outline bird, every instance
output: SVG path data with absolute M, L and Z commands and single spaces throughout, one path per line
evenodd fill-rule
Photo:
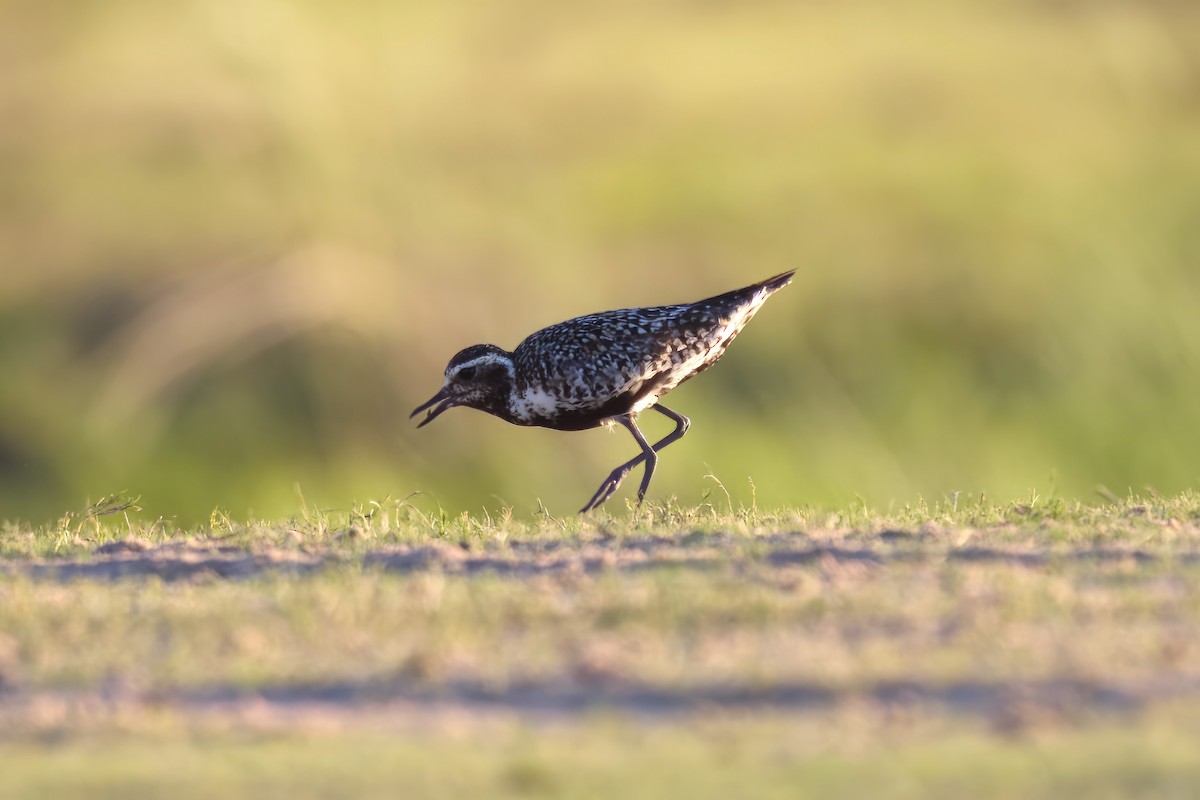
M 566 432 L 620 424 L 632 434 L 642 452 L 615 468 L 578 513 L 585 513 L 597 508 L 613 495 L 629 472 L 644 462 L 644 473 L 637 494 L 637 505 L 642 504 L 657 465 L 659 452 L 687 434 L 691 420 L 659 402 L 669 391 L 713 365 L 771 295 L 791 282 L 795 269 L 754 284 L 691 303 L 621 309 L 580 316 L 546 327 L 526 337 L 511 352 L 492 344 L 475 344 L 460 351 L 447 362 L 442 389 L 412 412 L 409 419 L 426 410 L 420 429 L 448 410 L 460 406 L 477 409 L 519 426 L 537 426 Z M 675 422 L 675 429 L 651 446 L 637 424 L 638 414 L 651 408 Z

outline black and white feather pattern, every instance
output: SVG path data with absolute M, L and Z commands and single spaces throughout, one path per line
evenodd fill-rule
M 646 493 L 661 450 L 684 436 L 690 424 L 688 418 L 660 404 L 660 397 L 716 362 L 770 295 L 790 282 L 794 270 L 750 286 L 693 303 L 617 310 L 578 317 L 535 332 L 510 352 L 491 344 L 474 345 L 461 350 L 448 363 L 442 390 L 411 413 L 429 412 L 418 427 L 424 426 L 452 407 L 472 407 L 518 425 L 576 431 L 616 422 L 629 430 L 642 451 L 613 470 L 582 510 L 593 510 L 612 496 L 630 470 L 644 462 L 646 468 L 637 495 L 639 504 Z M 637 426 L 637 414 L 652 408 L 676 423 L 673 431 L 652 445 Z
M 715 363 L 771 294 L 789 282 L 792 271 L 757 284 L 693 303 L 609 311 L 578 317 L 540 330 L 523 340 L 513 352 L 514 380 L 510 410 L 520 423 L 557 427 L 590 427 L 610 415 L 640 412 L 675 387 Z

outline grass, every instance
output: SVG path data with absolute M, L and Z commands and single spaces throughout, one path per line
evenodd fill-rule
M 241 523 L 216 513 L 207 527 L 181 530 L 130 516 L 77 514 L 49 527 L 8 524 L 0 537 L 0 794 L 7 796 L 390 796 L 539 796 L 661 796 L 667 787 L 699 796 L 1069 797 L 1186 796 L 1200 766 L 1200 495 L 1134 496 L 1094 505 L 1034 496 L 1008 506 L 961 498 L 881 514 L 867 507 L 789 510 L 685 508 L 672 504 L 582 518 L 449 516 L 427 511 L 413 498 L 337 513 L 304 509 L 291 521 Z
M 494 797 L 653 798 L 678 795 L 701 798 L 856 798 L 868 795 L 889 798 L 1185 798 L 1200 779 L 1196 731 L 1153 720 L 1132 731 L 1109 725 L 1095 730 L 1053 732 L 1022 740 L 1000 740 L 971 731 L 942 731 L 936 738 L 907 743 L 897 734 L 891 743 L 842 744 L 853 724 L 797 731 L 795 725 L 709 721 L 690 728 L 641 728 L 600 720 L 540 738 L 512 728 L 482 736 L 435 732 L 415 736 L 296 737 L 157 738 L 153 743 L 119 736 L 113 741 L 42 747 L 0 745 L 0 791 L 7 797 L 97 798 L 330 797 L 394 798 Z
M 405 413 L 434 392 L 449 355 L 479 340 L 510 346 L 540 326 L 604 308 L 684 301 L 799 267 L 794 285 L 773 299 L 717 368 L 671 395 L 695 425 L 665 458 L 655 486 L 696 506 L 711 467 L 745 503 L 753 473 L 760 501 L 776 508 L 808 500 L 844 507 L 858 490 L 872 503 L 963 489 L 1007 502 L 1053 478 L 1062 493 L 1086 497 L 1096 485 L 1177 492 L 1195 485 L 1200 351 L 1197 209 L 1200 4 L 1181 2 L 1027 2 L 683 3 L 672 0 L 609 3 L 603 13 L 535 4 L 263 2 L 254 9 L 190 0 L 155 10 L 136 0 L 108 0 L 79 13 L 63 4 L 10 2 L 0 43 L 0 343 L 0 510 L 29 519 L 122 485 L 143 494 L 149 512 L 201 524 L 214 503 L 240 517 L 288 515 L 298 480 L 322 503 L 422 488 L 454 512 L 511 506 L 527 516 L 539 494 L 557 515 L 574 509 L 629 450 L 628 438 L 515 429 L 464 411 L 416 433 Z

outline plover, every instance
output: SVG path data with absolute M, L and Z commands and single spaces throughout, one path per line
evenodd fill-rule
M 445 368 L 443 388 L 409 416 L 430 409 L 418 427 L 422 427 L 452 407 L 464 406 L 484 411 L 514 424 L 571 431 L 618 423 L 629 430 L 642 452 L 614 469 L 580 512 L 596 509 L 614 493 L 630 470 L 645 461 L 645 469 L 636 499 L 642 503 L 662 449 L 683 437 L 690 425 L 689 419 L 658 402 L 670 390 L 714 364 L 770 295 L 790 282 L 794 269 L 753 285 L 692 303 L 616 310 L 577 317 L 536 331 L 510 352 L 491 344 L 474 345 L 458 352 Z M 636 423 L 638 413 L 652 408 L 675 422 L 675 430 L 651 446 Z

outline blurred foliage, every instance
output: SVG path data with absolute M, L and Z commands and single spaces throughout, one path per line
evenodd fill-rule
M 1167 492 L 1197 483 L 1200 432 L 1200 5 L 1172 0 L 749 2 L 479 3 L 178 0 L 53 3 L 7 0 L 0 50 L 0 517 L 51 518 L 116 490 L 140 494 L 147 512 L 202 520 L 213 507 L 271 515 L 294 507 L 297 482 L 311 501 L 334 506 L 422 490 L 449 510 L 497 505 L 573 511 L 634 445 L 625 437 L 523 430 L 461 410 L 416 434 L 406 413 L 436 390 L 446 358 L 478 340 L 511 346 L 540 325 L 603 308 L 692 300 L 799 266 L 795 285 L 775 297 L 717 369 L 671 396 L 695 426 L 664 460 L 652 491 L 691 503 L 714 489 L 709 470 L 740 500 L 771 504 L 903 499 L 982 491 L 1001 500 L 1037 488 L 1072 495 L 1150 485 Z

